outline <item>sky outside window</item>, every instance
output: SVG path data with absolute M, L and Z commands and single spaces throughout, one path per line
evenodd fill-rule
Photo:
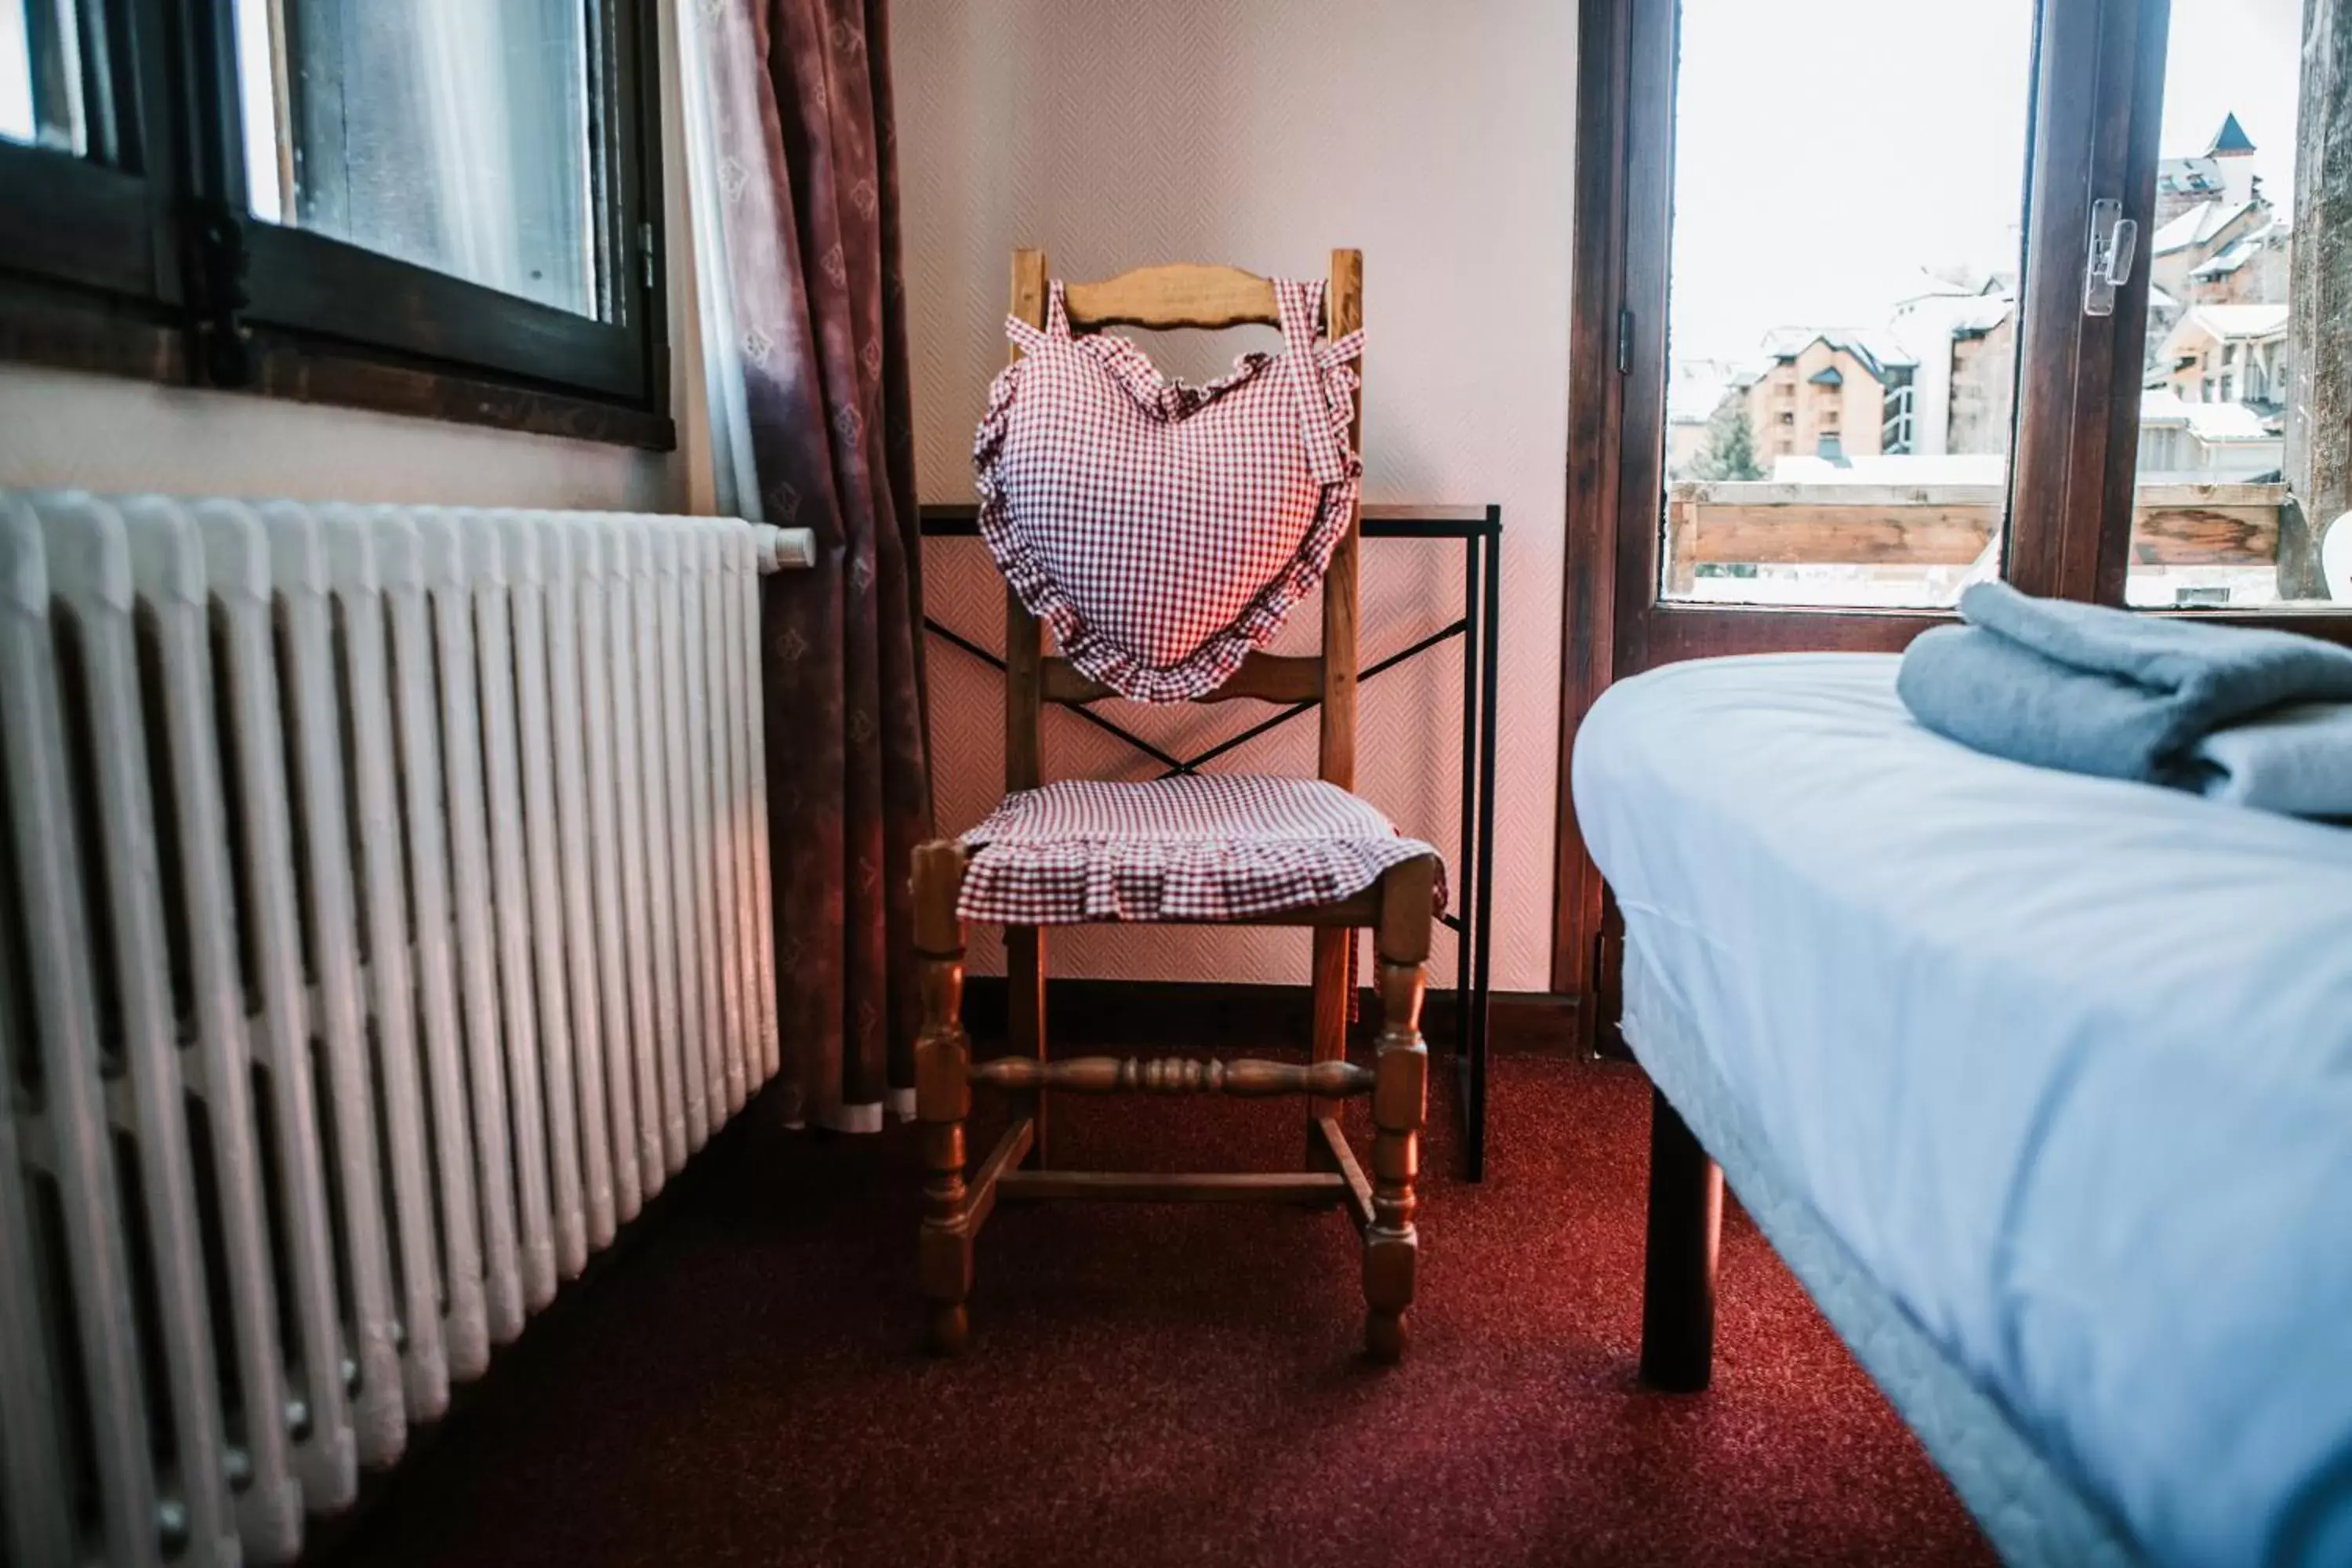
M 1882 327 L 1897 301 L 1920 292 L 1922 268 L 2009 274 L 2018 269 L 2030 100 L 2033 12 L 2031 0 L 1683 0 L 1677 115 L 1672 350 L 1677 360 L 1753 355 L 1767 331 L 1780 325 Z M 2168 67 L 2161 151 L 2166 157 L 2202 153 L 2225 115 L 2234 111 L 2257 147 L 2257 172 L 2282 207 L 2291 199 L 2301 0 L 2174 0 L 2172 35 L 2195 46 L 2173 50 Z

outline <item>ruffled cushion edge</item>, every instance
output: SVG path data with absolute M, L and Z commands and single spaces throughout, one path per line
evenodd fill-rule
M 1220 916 L 1169 915 L 1168 910 L 1230 903 L 1223 891 L 1238 881 L 1258 885 L 1303 878 L 1303 892 L 1264 912 L 1309 908 L 1343 900 L 1369 887 L 1390 868 L 1426 855 L 1435 861 L 1435 910 L 1442 914 L 1449 899 L 1444 859 L 1433 845 L 1399 836 L 1376 841 L 1317 838 L 1144 842 L 1076 838 L 1046 844 L 985 841 L 985 823 L 962 837 L 977 850 L 969 861 L 959 901 L 959 917 L 986 923 L 1059 924 L 1216 921 Z
M 1167 667 L 1150 666 L 1096 631 L 1032 552 L 1015 519 L 999 470 L 1009 429 L 1011 409 L 1028 357 L 1011 363 L 992 383 L 988 405 L 975 437 L 973 460 L 980 502 L 978 530 L 1004 575 L 1031 614 L 1051 624 L 1063 656 L 1083 673 L 1129 700 L 1154 705 L 1193 700 L 1215 690 L 1233 676 L 1248 655 L 1274 639 L 1298 602 L 1318 587 L 1349 522 L 1360 485 L 1362 459 L 1349 439 L 1356 375 L 1342 363 L 1328 362 L 1325 344 L 1312 368 L 1324 392 L 1344 470 L 1340 479 L 1322 485 L 1317 515 L 1290 559 L 1226 626 L 1212 634 L 1185 658 Z M 1253 365 L 1209 385 L 1219 392 L 1257 374 L 1264 365 Z M 1095 359 L 1125 387 L 1129 378 L 1123 364 L 1099 351 Z M 1066 345 L 1083 352 L 1100 339 L 1076 339 Z

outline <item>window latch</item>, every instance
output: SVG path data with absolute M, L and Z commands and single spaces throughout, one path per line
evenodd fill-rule
M 194 321 L 197 357 L 206 384 L 222 387 L 242 387 L 252 381 L 251 333 L 243 318 L 251 302 L 247 276 L 249 258 L 245 238 L 245 219 L 225 200 L 207 200 L 197 205 L 195 225 L 196 301 L 198 308 Z
M 2114 313 L 2116 290 L 2130 280 L 2139 236 L 2137 222 L 2123 216 L 2121 201 L 2106 197 L 2093 202 L 2084 293 L 2084 314 L 2092 317 L 2109 317 Z
M 641 284 L 646 292 L 650 293 L 656 286 L 656 228 L 650 221 L 640 222 L 638 232 Z

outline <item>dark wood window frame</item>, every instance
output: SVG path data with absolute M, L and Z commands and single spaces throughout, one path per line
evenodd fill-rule
M 1676 660 L 1727 653 L 1787 650 L 1896 651 L 1948 613 L 1741 605 L 1666 601 L 1657 593 L 1664 480 L 1677 0 L 1581 0 L 1579 27 L 1561 706 L 1551 990 L 1590 1000 L 1579 1008 L 1580 1034 L 1591 1046 L 1614 1016 L 1606 889 L 1578 830 L 1570 793 L 1570 760 L 1582 716 L 1613 679 Z M 2019 353 L 2018 422 L 2012 456 L 2003 575 L 2026 592 L 2121 605 L 2127 563 L 2149 268 L 2139 266 L 2105 320 L 2083 314 L 2081 260 L 2094 196 L 2116 195 L 2151 235 L 2169 6 L 2166 0 L 2041 0 L 2036 30 Z M 2352 642 L 2352 613 L 2294 609 L 2199 617 L 2281 626 Z
M 0 142 L 0 358 L 658 449 L 673 447 L 662 228 L 657 7 L 653 0 L 583 0 L 598 20 L 593 125 L 607 184 L 594 210 L 612 277 L 599 321 L 247 214 L 231 0 L 84 0 L 101 21 L 113 110 L 89 158 Z

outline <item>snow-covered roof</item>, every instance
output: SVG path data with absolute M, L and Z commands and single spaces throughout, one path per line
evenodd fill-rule
M 2192 279 L 2209 279 L 2228 277 L 2240 269 L 2260 248 L 2242 241 L 2226 248 L 2191 271 L 2189 275 Z
M 2140 414 L 2141 424 L 2187 427 L 2199 440 L 2208 445 L 2276 440 L 2259 411 L 2242 404 L 2191 402 L 2168 388 L 2149 390 L 2143 395 Z
M 1951 323 L 1955 336 L 1980 334 L 1991 331 L 2010 317 L 2015 307 L 2014 299 L 2007 297 L 1989 296 L 1981 299 L 1970 309 L 1957 315 Z
M 2226 277 L 2238 271 L 2280 235 L 2285 226 L 2275 217 L 2230 245 L 2191 271 L 2189 277 L 2200 279 Z
M 1885 369 L 1916 367 L 1917 360 L 1891 334 L 1861 329 L 1783 326 L 1767 332 L 1761 351 L 1771 361 L 1793 360 L 1815 341 L 1826 342 L 1832 349 L 1845 352 L 1862 363 L 1874 377 L 1883 380 Z
M 2217 161 L 2210 156 L 2163 158 L 2159 163 L 2158 189 L 2167 194 L 2220 194 L 2226 186 Z
M 2194 307 L 2182 324 L 2183 331 L 2195 326 L 2219 341 L 2238 341 L 2266 338 L 2286 331 L 2291 307 L 2282 303 L 2211 304 Z
M 1917 289 L 1898 300 L 1897 311 L 1923 300 L 1986 296 L 2006 296 L 2014 292 L 2015 279 L 2013 273 L 1984 270 L 1964 263 L 1936 267 L 1924 266 L 1918 268 Z
M 1900 304 L 1888 331 L 1898 342 L 1906 360 L 1912 363 L 1938 362 L 1948 357 L 1953 339 L 1979 336 L 2000 325 L 2015 310 L 2015 300 L 2004 280 L 1987 285 L 1984 289 L 1916 296 Z
M 2210 199 L 2191 207 L 2158 229 L 2150 243 L 2153 255 L 2167 255 L 2192 246 L 2208 243 L 2252 205 L 2250 201 L 2232 204 Z

